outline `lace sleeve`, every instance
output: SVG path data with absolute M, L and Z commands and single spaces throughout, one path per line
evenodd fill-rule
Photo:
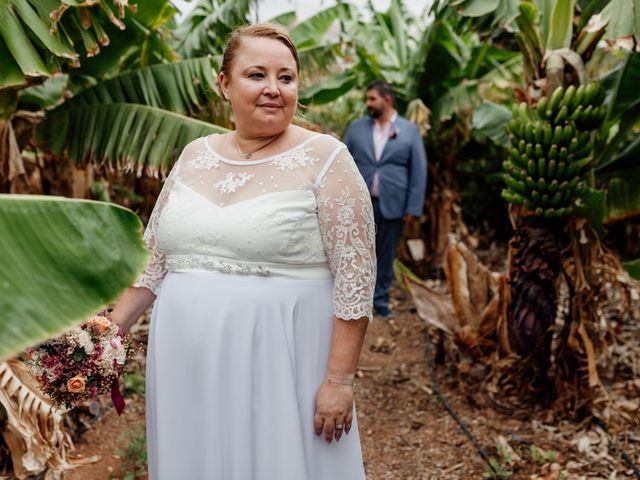
M 159 195 L 157 199 L 148 223 L 143 235 L 143 240 L 148 249 L 152 252 L 151 258 L 144 272 L 132 286 L 137 287 L 143 287 L 148 289 L 157 295 L 159 287 L 167 272 L 164 254 L 158 244 L 157 239 L 158 223 L 161 212 L 168 200 L 169 194 L 172 189 L 178 174 L 179 158 L 166 179 Z
M 331 270 L 335 280 L 333 299 L 334 316 L 343 320 L 351 320 L 366 317 L 372 319 L 372 305 L 376 274 L 375 243 L 375 230 L 372 206 L 368 190 L 351 156 L 345 146 L 341 144 L 332 154 L 323 168 L 316 183 L 316 192 L 319 222 L 323 243 Z

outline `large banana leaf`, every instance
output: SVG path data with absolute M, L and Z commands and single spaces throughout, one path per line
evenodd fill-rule
M 614 157 L 610 164 L 610 168 L 603 170 L 605 171 L 614 169 L 619 172 L 626 169 L 638 167 L 640 166 L 640 134 L 636 134 L 635 139 L 631 134 L 627 144 L 621 150 L 620 154 Z
M 575 0 L 556 0 L 551 12 L 549 27 L 549 31 L 545 35 L 547 38 L 547 49 L 556 50 L 556 49 L 567 48 L 570 46 L 572 37 Z
M 464 0 L 446 1 L 435 1 L 432 8 L 432 13 L 437 13 L 438 18 L 446 16 L 447 10 L 451 11 L 455 8 L 455 15 L 466 17 L 472 21 L 466 22 L 468 27 L 482 35 L 482 36 L 495 34 L 496 28 L 504 28 L 509 31 L 513 31 L 513 22 L 519 14 L 518 8 L 521 0 Z
M 339 4 L 321 11 L 290 28 L 289 32 L 298 50 L 302 71 L 306 78 L 316 79 L 333 70 L 339 58 L 338 52 L 341 44 L 340 34 L 336 34 L 333 28 L 337 22 L 352 15 L 351 6 L 347 4 Z
M 32 3 L 41 3 L 45 8 L 49 9 L 48 13 L 53 12 L 60 4 L 54 0 L 44 0 L 38 2 L 23 0 L 6 0 L 0 3 L 0 38 L 3 68 L 6 63 L 12 74 L 7 78 L 1 78 L 0 89 L 23 84 L 34 78 L 47 77 L 61 65 L 56 62 L 46 62 L 47 54 L 65 59 L 73 63 L 77 61 L 78 55 L 69 41 L 57 32 L 51 33 L 51 20 L 45 15 L 35 9 Z M 33 37 L 37 38 L 37 42 L 32 41 Z
M 69 77 L 67 74 L 55 74 L 46 80 L 40 85 L 36 85 L 19 90 L 19 101 L 22 106 L 26 104 L 37 107 L 39 109 L 53 108 L 54 106 L 62 104 L 65 100 L 65 95 L 68 91 Z
M 436 101 L 433 110 L 434 123 L 438 123 L 451 118 L 454 114 L 466 111 L 472 112 L 481 102 L 481 100 L 478 81 L 472 80 L 467 82 L 462 83 L 448 91 Z
M 604 74 L 601 80 L 602 84 L 609 90 L 609 110 L 607 116 L 607 120 L 616 120 L 627 110 L 640 103 L 640 95 L 638 95 L 637 86 L 640 82 L 640 53 L 636 52 L 630 52 L 625 60 L 608 72 Z
M 631 52 L 621 66 L 604 75 L 601 82 L 608 88 L 609 106 L 607 117 L 604 127 L 607 131 L 606 137 L 615 125 L 615 135 L 604 143 L 597 144 L 594 153 L 596 168 L 598 172 L 608 172 L 616 170 L 619 162 L 624 162 L 624 169 L 633 163 L 634 159 L 625 154 L 619 155 L 618 152 L 620 144 L 625 141 L 640 120 L 640 97 L 637 93 L 637 85 L 640 80 L 640 54 Z
M 107 203 L 40 196 L 0 195 L 0 273 L 2 293 L 0 297 L 0 360 L 29 346 L 49 338 L 86 319 L 102 307 L 115 300 L 124 289 L 134 282 L 146 263 L 148 255 L 141 240 L 141 223 L 133 212 L 122 207 Z
M 624 268 L 625 268 L 631 277 L 637 280 L 640 280 L 640 258 L 635 260 L 623 263 Z
M 200 0 L 190 13 L 179 26 L 175 33 L 178 40 L 177 45 L 178 52 L 186 58 L 190 58 L 212 54 L 221 54 L 228 36 L 235 27 L 249 22 L 250 9 L 253 5 L 257 6 L 257 0 Z
M 303 48 L 321 43 L 325 36 L 339 19 L 351 16 L 351 6 L 340 2 L 338 5 L 327 8 L 296 24 L 289 32 L 297 48 Z
M 103 35 L 109 38 L 109 45 L 101 45 L 99 55 L 84 59 L 82 63 L 81 72 L 99 79 L 116 75 L 124 70 L 138 68 L 158 63 L 173 62 L 177 60 L 177 56 L 171 48 L 167 39 L 172 37 L 172 32 L 167 29 L 171 20 L 177 11 L 168 0 L 146 0 L 137 2 L 137 11 L 124 17 L 119 25 L 113 22 L 104 24 Z
M 427 64 L 426 60 L 429 56 L 438 38 L 438 30 L 435 26 L 435 21 L 425 30 L 421 37 L 418 47 L 414 49 L 409 62 L 409 73 L 406 80 L 406 97 L 412 99 L 417 97 L 421 79 L 427 68 Z
M 353 45 L 353 53 L 357 54 L 354 70 L 359 75 L 358 85 L 363 86 L 373 80 L 383 79 L 392 85 L 398 97 L 404 102 L 416 98 L 409 92 L 415 92 L 417 84 L 412 70 L 422 70 L 425 56 L 429 51 L 431 43 L 425 40 L 427 25 L 425 18 L 417 17 L 408 13 L 398 0 L 393 0 L 386 12 L 376 11 L 370 3 L 370 20 L 358 17 L 355 11 L 351 18 L 344 19 L 344 34 L 348 45 Z M 350 63 L 354 62 L 352 58 L 347 60 Z
M 180 150 L 189 142 L 199 137 L 213 133 L 221 133 L 227 130 L 212 124 L 156 108 L 141 105 L 120 103 L 73 106 L 69 108 L 59 108 L 50 113 L 42 123 L 38 125 L 37 134 L 38 140 L 43 141 L 53 153 L 59 155 L 66 154 L 74 161 L 81 164 L 88 162 L 106 163 L 120 170 L 134 170 L 140 174 L 145 167 L 152 172 L 158 171 L 167 172 Z
M 474 134 L 478 134 L 482 137 L 487 137 L 496 143 L 501 145 L 507 147 L 509 143 L 508 135 L 505 126 L 513 117 L 511 111 L 505 107 L 485 100 L 474 112 L 472 123 L 472 130 Z
M 5 44 L 2 38 L 0 36 L 0 59 L 2 59 L 2 68 L 0 68 L 0 89 L 6 89 L 20 87 L 25 83 L 26 78 L 20 67 Z M 0 116 L 2 116 L 2 109 L 0 109 Z
M 332 76 L 322 80 L 316 84 L 312 85 L 301 92 L 299 98 L 301 103 L 306 104 L 312 104 L 319 105 L 328 103 L 346 94 L 356 86 L 357 82 L 357 77 L 351 69 L 346 71 Z
M 613 0 L 602 10 L 601 15 L 604 21 L 608 22 L 607 29 L 605 35 L 606 38 L 613 40 L 626 37 L 635 37 L 636 41 L 640 41 L 640 0 Z
M 0 89 L 26 84 L 34 79 L 45 78 L 58 71 L 67 63 L 76 66 L 80 65 L 80 59 L 97 54 L 101 47 L 109 43 L 104 27 L 111 23 L 124 27 L 122 20 L 125 16 L 122 2 L 111 1 L 117 5 L 118 15 L 113 13 L 106 0 L 98 0 L 94 2 L 79 2 L 71 0 L 63 4 L 58 0 L 3 0 L 0 4 L 0 51 L 3 67 L 7 66 L 7 71 L 0 74 Z M 166 4 L 167 0 L 160 0 Z
M 173 63 L 155 65 L 125 72 L 113 78 L 101 82 L 96 85 L 81 92 L 65 103 L 62 108 L 71 108 L 83 105 L 102 103 L 134 103 L 185 114 L 192 114 L 197 112 L 208 104 L 210 96 L 216 94 L 215 72 L 212 65 L 212 60 L 208 57 L 185 60 Z
M 0 38 L 3 43 L 3 50 L 8 50 L 9 54 L 7 61 L 12 64 L 17 64 L 21 74 L 21 80 L 23 84 L 29 79 L 48 76 L 50 72 L 40 55 L 29 39 L 28 35 L 18 17 L 18 13 L 14 10 L 15 6 L 10 4 L 2 5 L 3 11 L 0 17 Z M 0 85 L 0 88 L 5 88 L 9 85 Z
M 640 166 L 635 168 L 623 170 L 613 176 L 608 184 L 606 203 L 607 210 L 606 215 L 606 222 L 621 220 L 640 215 Z M 636 165 L 640 165 L 637 160 Z
M 499 6 L 501 0 L 469 0 L 464 3 L 461 10 L 461 14 L 465 16 L 475 17 L 479 17 L 490 13 L 496 10 Z

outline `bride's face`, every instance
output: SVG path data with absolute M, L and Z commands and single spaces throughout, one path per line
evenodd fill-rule
M 242 39 L 242 43 L 232 63 L 229 74 L 220 73 L 220 84 L 231 103 L 237 127 L 257 136 L 267 136 L 282 132 L 291 122 L 296 110 L 298 98 L 298 77 L 295 59 L 288 48 L 280 41 L 268 38 L 250 37 Z

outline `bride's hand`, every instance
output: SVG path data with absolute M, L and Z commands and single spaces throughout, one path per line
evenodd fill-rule
M 319 388 L 316 398 L 316 411 L 314 419 L 314 426 L 316 435 L 324 435 L 325 440 L 329 443 L 334 439 L 339 441 L 343 433 L 348 434 L 351 428 L 352 422 L 353 402 L 354 396 L 353 385 L 349 383 L 345 384 L 330 382 L 325 378 Z

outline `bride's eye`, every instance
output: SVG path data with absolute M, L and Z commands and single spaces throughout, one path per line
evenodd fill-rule
M 257 73 L 253 73 L 249 74 L 249 78 L 259 79 L 264 78 L 264 74 L 260 72 L 255 72 Z

